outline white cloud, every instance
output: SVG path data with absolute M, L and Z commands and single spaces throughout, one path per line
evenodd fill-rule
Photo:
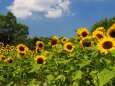
M 71 0 L 13 0 L 15 1 L 11 4 L 13 5 L 8 6 L 7 9 L 11 10 L 17 18 L 21 18 L 24 19 L 28 17 L 33 15 L 35 13 L 33 12 L 43 13 L 45 17 L 50 18 L 54 18 L 61 17 L 63 14 L 64 13 L 69 11 L 69 7 L 71 2 L 69 1 Z

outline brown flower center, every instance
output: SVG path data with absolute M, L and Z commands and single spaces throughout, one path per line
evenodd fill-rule
M 82 32 L 82 36 L 85 37 L 87 36 L 87 32 Z
M 20 46 L 19 49 L 20 51 L 24 51 L 24 47 L 22 46 Z
M 37 61 L 38 64 L 42 64 L 44 61 L 42 57 L 40 58 L 38 58 Z
M 100 34 L 95 35 L 100 39 L 104 37 Z
M 91 46 L 91 42 L 83 42 L 83 47 L 90 47 Z
M 110 36 L 113 37 L 115 37 L 115 30 L 114 30 L 110 32 Z
M 14 60 L 10 59 L 9 58 L 8 63 L 12 63 L 13 61 Z
M 40 47 L 38 48 L 42 48 L 43 46 L 43 44 L 41 42 L 38 46 Z
M 104 49 L 108 49 L 112 48 L 113 45 L 111 41 L 105 41 L 102 45 Z
M 72 49 L 72 45 L 67 45 L 67 49 L 70 50 Z
M 51 42 L 52 45 L 56 45 L 57 44 L 57 40 L 56 39 L 52 39 Z

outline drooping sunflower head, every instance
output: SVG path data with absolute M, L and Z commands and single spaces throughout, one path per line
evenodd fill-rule
M 89 32 L 87 28 L 80 28 L 76 31 L 76 35 L 78 35 L 84 37 L 88 36 L 89 34 Z
M 38 54 L 35 58 L 35 63 L 40 64 L 45 64 L 46 62 L 46 57 L 45 57 L 41 55 L 39 56 Z
M 36 44 L 36 49 L 41 50 L 45 49 L 44 48 L 44 44 L 43 41 L 37 41 Z
M 107 31 L 103 28 L 105 27 L 99 27 L 95 29 L 97 30 L 95 31 L 100 31 L 104 33 Z
M 53 36 L 49 43 L 50 45 L 51 43 L 52 47 L 55 47 L 59 42 L 59 38 L 57 36 Z
M 94 39 L 95 38 L 98 40 L 102 39 L 102 37 L 103 39 L 105 35 L 102 31 L 96 30 L 95 30 L 92 35 Z
M 0 47 L 3 47 L 4 45 L 4 43 L 0 42 Z
M 91 36 L 87 36 L 87 37 L 82 38 L 82 40 L 80 40 L 80 46 L 84 49 L 87 47 L 91 47 L 93 44 L 93 42 L 89 40 L 93 39 L 92 38 Z
M 107 31 L 107 35 L 113 38 L 115 38 L 115 22 Z
M 9 57 L 7 58 L 3 61 L 9 64 L 11 64 L 13 61 L 13 59 Z
M 109 37 L 105 37 L 99 41 L 97 45 L 100 52 L 105 54 L 109 53 L 107 52 L 115 49 L 115 40 L 113 38 Z
M 22 44 L 18 44 L 16 47 L 16 50 L 19 52 L 23 52 L 28 51 L 28 47 L 26 45 Z
M 64 36 L 61 40 L 62 43 L 66 43 L 68 40 L 69 39 L 65 37 Z
M 74 47 L 71 42 L 66 42 L 64 45 L 64 49 L 69 52 L 72 52 L 74 49 Z

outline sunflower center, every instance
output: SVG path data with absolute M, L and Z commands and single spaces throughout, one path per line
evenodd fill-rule
M 43 47 L 43 44 L 41 42 L 38 46 L 41 48 Z
M 90 47 L 91 46 L 91 42 L 83 42 L 83 47 Z
M 9 58 L 8 63 L 12 63 L 13 62 L 11 58 L 10 60 Z
M 67 45 L 67 49 L 70 50 L 72 49 L 72 45 Z
M 115 37 L 115 30 L 114 30 L 110 32 L 110 36 L 113 37 Z
M 19 49 L 20 51 L 24 51 L 24 47 L 22 46 L 20 46 Z
M 104 37 L 100 34 L 95 35 L 100 39 Z
M 51 42 L 52 45 L 56 45 L 57 44 L 57 40 L 56 39 L 52 39 Z
M 63 42 L 66 42 L 66 39 L 63 39 Z
M 44 62 L 43 58 L 38 58 L 37 61 L 38 64 L 42 64 Z
M 105 41 L 102 45 L 104 49 L 108 49 L 112 48 L 113 45 L 111 41 Z
M 82 36 L 85 37 L 87 36 L 87 32 L 82 32 Z

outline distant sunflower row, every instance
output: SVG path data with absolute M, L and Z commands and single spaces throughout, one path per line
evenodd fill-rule
M 107 31 L 103 28 L 105 27 L 99 27 L 94 31 L 91 33 L 89 32 L 87 28 L 84 28 L 86 27 L 76 29 L 76 34 L 74 42 L 70 40 L 71 39 L 65 37 L 59 38 L 58 36 L 54 36 L 50 39 L 48 44 L 44 44 L 44 42 L 42 41 L 36 41 L 35 48 L 35 50 L 30 50 L 26 45 L 22 44 L 18 44 L 17 46 L 13 46 L 7 45 L 4 47 L 4 43 L 0 42 L 0 60 L 2 60 L 7 63 L 11 63 L 13 62 L 13 58 L 8 57 L 4 57 L 5 52 L 6 53 L 10 53 L 12 54 L 13 57 L 25 58 L 29 55 L 27 54 L 33 54 L 34 56 L 35 63 L 40 64 L 45 64 L 46 58 L 45 54 L 47 54 L 51 53 L 53 49 L 57 49 L 57 52 L 59 52 L 61 48 L 63 50 L 70 53 L 75 51 L 73 50 L 76 49 L 77 51 L 77 46 L 76 48 L 75 43 L 78 43 L 80 48 L 82 48 L 84 51 L 89 49 L 87 48 L 90 47 L 96 46 L 100 53 L 105 54 L 105 55 L 111 51 L 115 49 L 115 24 L 113 24 Z M 45 47 L 45 45 L 51 46 L 50 48 L 52 49 L 47 50 Z M 12 53 L 10 52 L 14 52 L 16 53 Z M 16 55 L 13 54 L 17 53 L 16 54 Z

